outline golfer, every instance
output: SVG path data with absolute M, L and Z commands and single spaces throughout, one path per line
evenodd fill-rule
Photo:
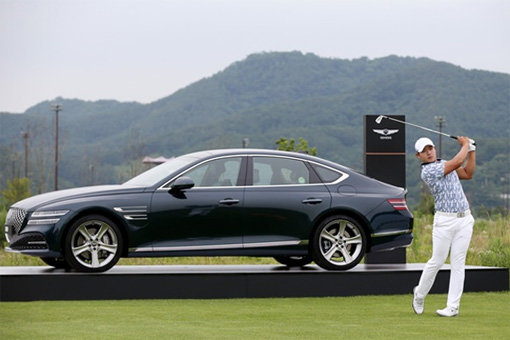
M 424 310 L 424 300 L 433 285 L 436 275 L 444 263 L 450 251 L 450 259 L 451 269 L 447 303 L 446 308 L 435 311 L 439 316 L 450 317 L 457 316 L 459 312 L 459 306 L 464 287 L 465 267 L 465 261 L 472 234 L 474 219 L 470 213 L 469 206 L 461 185 L 459 179 L 471 179 L 475 171 L 476 158 L 475 153 L 476 147 L 474 142 L 466 137 L 457 137 L 462 149 L 450 160 L 446 161 L 436 158 L 436 150 L 432 141 L 428 138 L 418 138 L 415 144 L 416 155 L 421 161 L 421 178 L 427 184 L 434 198 L 435 211 L 432 234 L 433 238 L 433 247 L 432 256 L 425 266 L 418 285 L 413 290 L 414 294 L 412 306 L 416 314 L 422 314 Z

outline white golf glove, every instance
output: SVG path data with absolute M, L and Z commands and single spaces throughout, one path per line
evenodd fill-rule
M 476 149 L 475 141 L 473 139 L 469 139 L 470 142 L 469 147 L 469 152 L 475 151 Z

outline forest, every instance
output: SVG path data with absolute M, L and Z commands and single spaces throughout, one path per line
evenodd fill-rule
M 450 134 L 469 136 L 477 141 L 477 172 L 474 179 L 464 184 L 466 193 L 472 205 L 482 212 L 486 209 L 508 209 L 510 185 L 510 75 L 479 70 L 467 70 L 452 64 L 429 59 L 392 56 L 375 59 L 361 58 L 352 60 L 324 58 L 296 51 L 288 52 L 256 53 L 234 63 L 210 77 L 204 78 L 166 97 L 149 104 L 109 100 L 89 101 L 59 97 L 39 103 L 22 113 L 0 113 L 0 191 L 5 191 L 15 178 L 28 177 L 32 194 L 54 190 L 55 114 L 51 105 L 57 103 L 63 105 L 59 117 L 59 188 L 122 182 L 147 168 L 141 161 L 146 156 L 161 156 L 170 157 L 202 149 L 242 147 L 243 142 L 254 148 L 277 148 L 276 142 L 282 138 L 304 139 L 317 151 L 317 155 L 363 172 L 363 115 L 404 114 L 407 120 L 436 130 L 438 116 L 447 121 L 442 130 Z M 419 163 L 413 152 L 414 140 L 423 135 L 439 142 L 437 135 L 407 126 L 406 133 L 408 203 L 417 208 L 424 193 L 419 178 Z M 442 158 L 452 157 L 458 149 L 457 141 L 442 138 Z

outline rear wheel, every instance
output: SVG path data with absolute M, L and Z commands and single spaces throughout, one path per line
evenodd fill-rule
M 119 228 L 112 221 L 105 217 L 100 215 L 90 215 L 78 219 L 70 228 L 66 236 L 64 248 L 65 259 L 75 270 L 86 272 L 102 272 L 107 270 L 114 266 L 118 261 L 120 257 L 122 249 L 122 237 Z
M 299 267 L 304 266 L 312 262 L 312 257 L 308 255 L 304 256 L 275 256 L 274 259 L 280 263 L 290 267 Z
M 367 238 L 364 230 L 358 222 L 349 216 L 338 215 L 326 219 L 319 225 L 314 234 L 312 244 L 314 261 L 320 266 L 325 269 L 334 270 L 346 270 L 354 267 L 360 262 L 364 255 L 366 250 Z

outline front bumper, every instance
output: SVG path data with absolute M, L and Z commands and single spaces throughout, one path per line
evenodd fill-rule
M 47 242 L 43 234 L 36 232 L 28 232 L 17 235 L 11 239 L 9 246 L 5 248 L 5 251 L 13 253 L 19 253 L 27 255 L 31 255 L 41 257 L 57 257 L 61 256 L 60 252 L 56 251 L 50 250 Z
M 11 249 L 22 251 L 23 250 L 41 250 L 48 249 L 48 245 L 43 235 L 39 233 L 33 232 L 28 232 L 30 233 L 25 233 L 18 235 L 12 239 L 9 245 Z
M 6 252 L 13 253 L 17 253 L 25 255 L 29 255 L 39 257 L 60 257 L 63 255 L 59 252 L 53 251 L 46 249 L 39 249 L 41 250 L 33 249 L 29 249 L 21 250 L 13 249 L 9 247 L 5 247 L 4 249 Z
M 38 223 L 31 223 L 31 218 L 34 214 L 22 209 L 16 208 L 11 208 L 8 212 L 4 227 L 4 233 L 9 246 L 5 248 L 6 251 L 41 257 L 53 257 L 61 256 L 61 253 L 57 246 L 58 244 L 55 239 L 56 235 L 55 230 L 56 226 L 55 222 L 60 222 L 49 215 L 44 215 L 35 220 Z

